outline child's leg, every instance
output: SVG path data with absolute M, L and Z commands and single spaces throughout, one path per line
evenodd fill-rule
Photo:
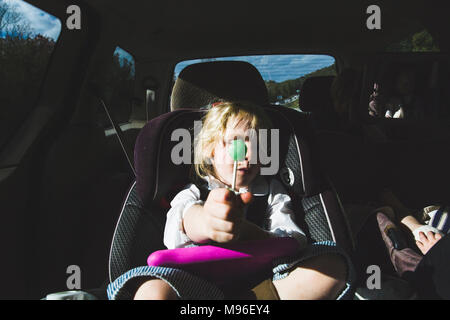
M 344 288 L 346 283 L 347 267 L 344 258 L 337 254 L 327 254 L 308 259 L 303 262 L 286 277 L 282 279 L 274 281 L 273 283 L 281 300 L 305 300 L 328 299 L 335 299 Z
M 151 279 L 142 284 L 138 289 L 134 297 L 135 300 L 177 300 L 177 295 L 168 283 L 159 279 Z

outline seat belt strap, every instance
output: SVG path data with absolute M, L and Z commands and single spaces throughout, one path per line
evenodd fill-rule
M 127 147 L 126 147 L 123 133 L 119 125 L 118 126 L 112 115 L 109 111 L 107 106 L 103 99 L 100 98 L 100 101 L 116 133 L 117 138 L 126 158 L 129 165 L 135 177 L 136 173 L 133 165 L 132 158 L 133 160 L 132 153 Z
M 132 158 L 133 160 L 132 154 L 133 154 L 130 148 L 129 149 L 125 142 L 125 138 L 123 132 L 120 127 L 115 120 L 113 116 L 109 110 L 104 100 L 101 96 L 96 88 L 94 88 L 93 91 L 95 97 L 99 99 L 99 101 L 103 108 L 110 122 L 116 133 L 116 136 L 124 154 L 131 169 L 135 177 L 136 177 L 136 172 L 133 163 Z

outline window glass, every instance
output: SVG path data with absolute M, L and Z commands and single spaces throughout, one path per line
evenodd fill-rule
M 0 0 L 0 111 L 0 147 L 7 141 L 30 113 L 37 100 L 50 58 L 61 30 L 61 23 L 57 18 L 21 0 Z
M 268 90 L 270 103 L 279 104 L 299 110 L 299 97 L 302 84 L 306 78 L 313 76 L 318 76 L 335 75 L 335 59 L 327 55 L 317 55 L 307 54 L 305 55 L 268 55 L 248 56 L 228 57 L 222 58 L 200 59 L 184 61 L 177 64 L 174 71 L 174 79 L 175 81 L 182 69 L 191 64 L 210 61 L 245 61 L 251 63 L 260 73 L 266 84 Z
M 415 33 L 402 40 L 392 44 L 387 47 L 386 50 L 388 52 L 440 52 L 439 48 L 437 44 L 433 39 L 430 33 L 425 29 Z
M 135 77 L 135 61 L 131 54 L 119 47 L 117 47 L 113 55 L 110 67 L 106 76 L 106 91 L 105 93 L 107 106 L 114 119 L 121 127 L 124 131 L 131 126 L 131 123 L 138 119 L 145 119 L 145 114 L 143 118 L 139 113 L 139 110 L 133 104 Z M 113 127 L 112 126 L 103 108 L 98 108 L 98 122 L 102 127 L 107 128 Z
M 450 112 L 450 101 L 448 93 L 450 69 L 447 61 L 437 58 L 421 59 L 412 60 L 409 56 L 409 60 L 391 62 L 377 68 L 379 72 L 373 84 L 369 100 L 369 106 L 368 110 L 370 116 L 392 119 L 421 120 L 444 120 L 449 118 Z

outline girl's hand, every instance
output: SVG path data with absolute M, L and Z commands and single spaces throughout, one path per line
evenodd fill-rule
M 237 195 L 225 188 L 219 188 L 211 191 L 203 207 L 204 231 L 205 235 L 211 240 L 221 243 L 229 242 L 238 239 L 240 234 L 242 223 L 244 219 L 244 206 L 252 201 L 252 196 L 249 192 Z
M 425 235 L 424 231 L 419 233 L 420 241 L 416 241 L 416 243 L 418 247 L 424 255 L 443 237 L 439 234 L 430 231 Z

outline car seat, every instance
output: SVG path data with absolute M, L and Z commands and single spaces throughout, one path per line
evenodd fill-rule
M 165 222 L 165 215 L 170 207 L 169 204 L 173 197 L 189 182 L 190 166 L 186 164 L 176 165 L 170 160 L 173 147 L 179 142 L 170 140 L 173 130 L 183 128 L 192 131 L 195 119 L 200 121 L 206 110 L 179 110 L 163 115 L 149 122 L 142 130 L 137 140 L 135 151 L 136 182 L 129 191 L 115 231 L 110 255 L 109 274 L 110 282 L 128 270 L 143 265 L 151 252 L 165 248 L 162 241 Z M 268 108 L 266 109 L 276 128 L 280 128 L 280 169 L 277 174 L 277 178 L 282 181 L 293 198 L 297 222 L 307 233 L 311 242 L 331 240 L 349 249 L 350 243 L 337 201 L 332 192 L 326 189 L 326 184 L 322 181 L 312 178 L 312 169 L 313 162 L 308 154 L 306 139 L 299 140 L 295 130 L 288 120 L 279 110 Z
M 178 101 L 172 108 L 177 110 L 160 116 L 149 122 L 142 130 L 136 142 L 135 153 L 136 181 L 128 192 L 114 235 L 111 249 L 109 265 L 109 280 L 113 281 L 127 270 L 143 265 L 151 252 L 164 248 L 162 240 L 166 214 L 169 208 L 169 204 L 174 195 L 189 182 L 190 166 L 185 164 L 175 165 L 171 160 L 171 150 L 179 142 L 170 140 L 172 132 L 180 128 L 189 129 L 192 137 L 194 121 L 200 120 L 206 111 L 197 109 L 202 103 L 218 101 L 223 99 L 232 100 L 230 96 L 226 96 L 216 91 L 214 96 L 204 99 L 210 92 L 199 93 L 201 103 L 193 102 L 194 96 L 188 91 L 194 86 L 186 82 L 186 78 L 180 77 L 175 85 L 174 94 L 182 93 L 179 97 L 173 98 L 171 102 Z M 298 224 L 305 230 L 311 242 L 330 240 L 336 242 L 350 253 L 352 245 L 347 226 L 335 194 L 321 175 L 314 155 L 312 130 L 309 125 L 307 116 L 289 108 L 266 106 L 265 110 L 276 128 L 280 129 L 280 167 L 276 176 L 285 186 L 293 199 Z M 217 77 L 217 68 L 223 68 L 223 62 L 209 62 L 208 69 L 214 70 L 212 76 Z M 205 74 L 205 67 L 199 64 L 188 67 L 190 73 L 195 74 L 197 67 L 200 74 Z M 251 66 L 243 67 L 247 63 L 237 62 L 242 73 L 249 70 L 254 74 Z M 231 71 L 235 62 L 228 63 L 223 72 Z M 233 81 L 222 83 L 222 87 L 235 86 Z M 251 101 L 261 101 L 258 95 L 247 99 Z M 235 78 L 246 78 L 242 74 L 234 73 Z M 194 106 L 194 109 L 179 109 L 187 106 Z M 221 89 L 225 92 L 232 92 L 232 89 Z M 195 85 L 192 90 L 198 91 L 199 87 Z M 247 83 L 248 88 L 252 87 L 253 83 Z M 259 95 L 259 91 L 248 89 Z

